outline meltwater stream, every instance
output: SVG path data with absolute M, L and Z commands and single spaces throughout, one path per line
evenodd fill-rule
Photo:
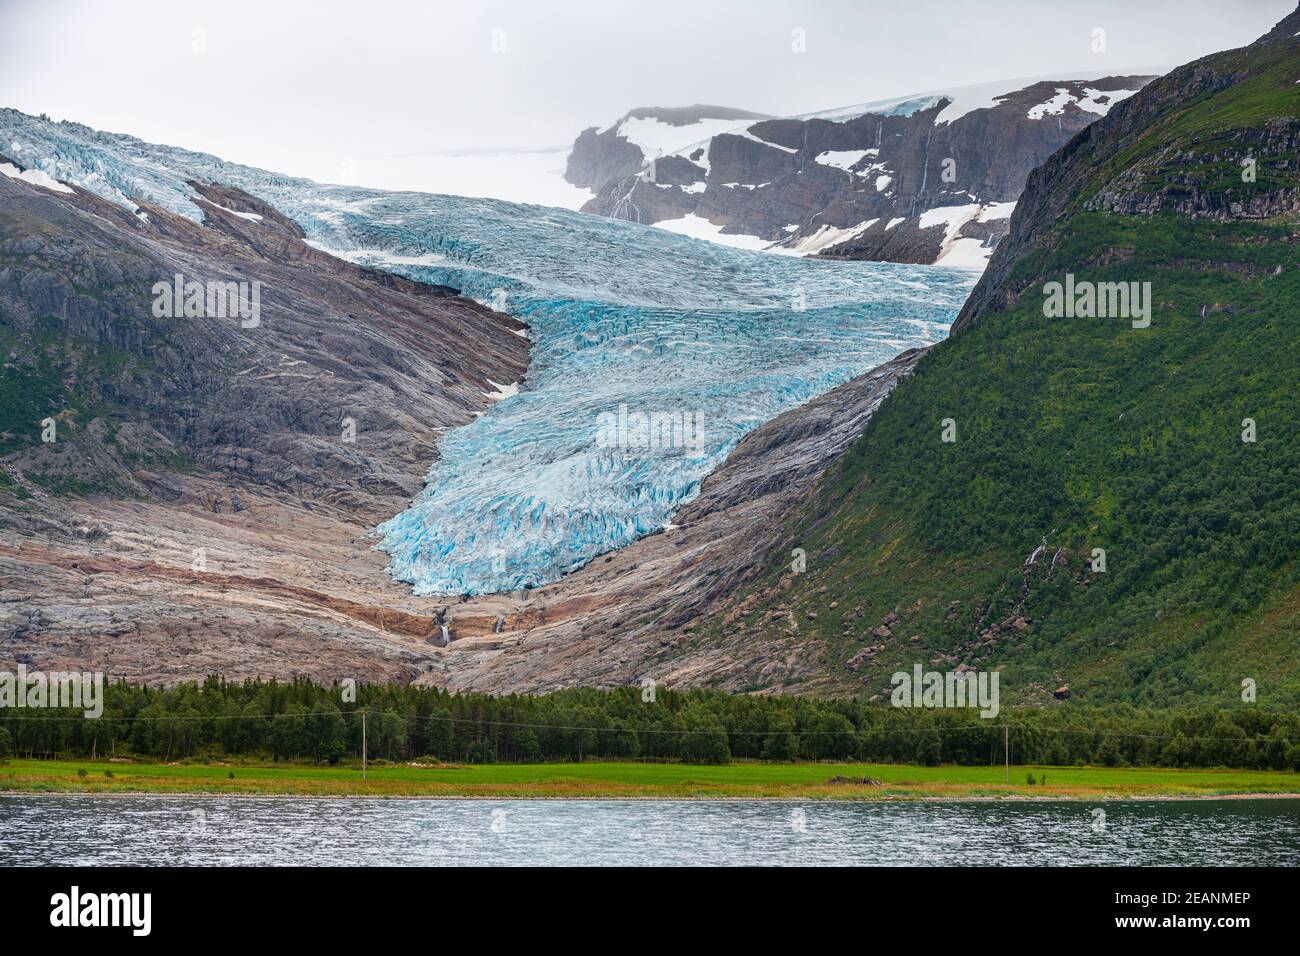
M 312 243 L 345 257 L 428 282 L 450 285 L 530 324 L 531 367 L 523 383 L 496 383 L 506 395 L 474 423 L 444 435 L 423 491 L 408 509 L 379 527 L 380 546 L 391 558 L 390 571 L 420 594 L 474 594 L 541 586 L 599 555 L 662 528 L 747 432 L 909 348 L 941 340 L 977 276 L 969 272 L 932 267 L 805 260 L 730 249 L 630 223 L 508 202 L 322 185 L 220 161 L 214 157 L 0 109 L 0 153 L 121 203 L 137 196 L 201 221 L 187 179 L 242 187 L 298 221 Z

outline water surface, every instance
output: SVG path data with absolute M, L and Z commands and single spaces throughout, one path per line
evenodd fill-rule
M 0 865 L 562 865 L 678 866 L 682 865 L 923 866 L 1016 865 L 1300 865 L 1300 800 L 1213 800 L 1209 801 L 856 803 L 761 801 L 536 801 L 187 797 L 0 796 Z

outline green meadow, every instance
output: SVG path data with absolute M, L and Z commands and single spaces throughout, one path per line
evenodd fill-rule
M 382 764 L 368 768 L 364 782 L 359 765 L 324 766 L 287 764 L 99 762 L 19 759 L 0 765 L 0 793 L 195 794 L 369 797 L 665 799 L 727 798 L 868 800 L 1002 798 L 1082 799 L 1300 794 L 1300 773 L 1239 770 L 1012 766 L 1007 784 L 1003 766 L 976 767 L 814 762 L 777 763 L 736 762 L 720 766 L 675 763 L 605 762 L 453 765 Z

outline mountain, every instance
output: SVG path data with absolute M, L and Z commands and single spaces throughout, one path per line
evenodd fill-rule
M 680 148 L 707 139 L 717 133 L 743 125 L 746 120 L 769 119 L 766 115 L 732 108 L 699 104 L 693 106 L 676 108 L 646 107 L 633 109 L 604 129 L 593 127 L 583 130 L 574 143 L 567 160 L 564 178 L 574 186 L 594 190 L 637 173 L 646 163 Z
M 440 286 L 418 283 L 330 256 L 307 243 L 300 227 L 264 202 L 234 187 L 191 183 L 201 223 L 144 199 L 130 209 L 0 156 L 0 482 L 0 659 L 49 668 L 61 665 L 155 679 L 217 671 L 253 675 L 335 671 L 388 679 L 413 673 L 411 648 L 439 633 L 438 623 L 385 576 L 363 540 L 371 525 L 401 509 L 418 490 L 441 433 L 486 411 L 500 385 L 522 379 L 529 358 L 525 326 Z M 176 275 L 188 283 L 247 283 L 246 318 L 189 317 L 169 308 Z
M 0 457 L 0 659 L 48 668 L 72 665 L 155 682 L 208 675 L 397 679 L 506 690 L 638 680 L 650 657 L 673 651 L 656 619 L 691 620 L 759 560 L 786 504 L 849 442 L 916 353 L 943 336 L 974 282 L 968 274 L 904 266 L 882 269 L 745 253 L 616 220 L 494 201 L 317 184 L 126 136 L 1 110 L 0 331 L 6 338 L 4 447 Z M 213 315 L 172 291 L 177 273 L 187 282 L 261 284 L 259 320 Z M 624 408 L 670 421 L 667 447 L 601 446 L 601 421 Z M 692 419 L 691 442 L 674 445 L 671 420 Z M 869 371 L 854 388 L 822 403 L 818 396 Z
M 386 497 L 398 502 L 419 488 L 401 473 L 431 456 L 438 429 L 471 420 L 495 380 L 515 382 L 526 368 L 527 340 L 509 333 L 523 325 L 459 297 L 453 289 L 419 284 L 337 259 L 308 245 L 300 228 L 268 205 L 237 189 L 193 183 L 206 217 L 202 226 L 151 203 L 132 214 L 77 188 L 31 185 L 19 175 L 0 176 L 5 261 L 0 270 L 0 331 L 9 350 L 0 438 L 11 472 L 42 487 L 70 486 L 93 492 L 144 493 L 150 481 L 135 464 L 157 460 L 215 467 L 244 482 L 345 507 L 374 507 Z M 256 323 L 243 328 L 240 319 L 159 317 L 156 283 L 179 275 L 217 282 L 257 282 L 276 294 L 258 297 Z M 114 409 L 154 424 L 124 433 L 92 423 Z M 351 449 L 339 441 L 343 419 L 359 414 L 368 440 Z M 63 437 L 47 449 L 31 424 L 52 414 L 58 418 Z M 434 345 L 454 341 L 464 350 L 451 353 Z M 0 168 L 17 166 L 0 156 Z
M 1004 700 L 1205 701 L 1241 706 L 1244 688 L 1256 688 L 1260 704 L 1294 707 L 1300 698 L 1300 564 L 1300 398 L 1296 300 L 1300 295 L 1300 17 L 1299 10 L 1254 44 L 1192 62 L 1150 83 L 1072 139 L 1029 177 L 1005 238 L 946 341 L 928 350 L 817 487 L 776 530 L 765 570 L 695 630 L 682 654 L 742 659 L 748 648 L 783 649 L 820 687 L 887 695 L 892 672 L 921 667 L 1001 669 Z M 791 677 L 735 666 L 723 683 L 789 689 Z M 791 573 L 789 554 L 796 547 L 806 550 L 806 573 Z M 1118 283 L 1136 297 L 1123 310 Z
M 125 137 L 0 111 L 12 162 L 0 161 L 0 330 L 6 337 L 4 453 L 0 497 L 0 657 L 47 668 L 69 665 L 158 682 L 207 674 L 382 678 L 504 693 L 657 681 L 757 693 L 881 695 L 897 668 L 1004 667 L 1003 700 L 1239 701 L 1243 679 L 1257 680 L 1261 702 L 1296 702 L 1297 548 L 1300 533 L 1295 378 L 1297 51 L 1295 16 L 1261 43 L 1193 63 L 1155 82 L 1076 135 L 1030 176 L 1007 233 L 948 340 L 933 346 L 967 297 L 961 271 L 758 257 L 613 220 L 493 202 L 323 186 Z M 716 438 L 704 478 L 683 456 L 585 455 L 580 425 L 629 394 L 648 409 L 704 408 Z M 176 273 L 267 281 L 263 324 L 153 318 L 149 283 Z M 1151 281 L 1151 323 L 1045 316 L 1050 283 Z M 410 580 L 472 572 L 498 585 L 541 567 L 552 584 L 415 597 L 373 547 L 375 523 L 404 509 L 398 544 L 411 549 Z M 498 524 L 490 539 L 509 554 L 499 573 L 468 521 L 465 541 L 437 534 L 442 494 L 458 508 L 487 500 Z M 577 529 L 584 563 L 555 580 L 557 531 Z M 58 419 L 59 443 L 39 442 L 44 417 Z M 655 518 L 625 547 L 626 522 Z
M 581 184 L 599 191 L 582 209 L 589 212 L 648 223 L 714 241 L 790 254 L 981 267 L 1007 227 L 1007 220 L 1030 171 L 1079 131 L 1153 79 L 1146 75 L 988 84 L 845 108 L 801 117 L 732 124 L 683 145 L 671 136 L 656 137 L 664 153 L 640 150 L 614 139 L 599 152 L 603 164 L 583 159 Z M 628 124 L 626 118 L 597 137 L 587 130 L 575 145 L 573 157 L 590 155 L 593 143 Z

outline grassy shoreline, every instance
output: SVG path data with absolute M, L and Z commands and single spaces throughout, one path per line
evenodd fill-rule
M 387 765 L 370 768 L 363 783 L 358 766 L 168 763 L 13 760 L 0 766 L 0 795 L 200 795 L 497 799 L 643 799 L 982 800 L 1175 799 L 1259 796 L 1300 798 L 1300 774 L 1268 771 L 1012 766 L 1008 785 L 1002 767 L 881 765 L 854 763 L 735 763 L 713 766 L 666 763 L 591 763 L 445 765 L 439 766 Z

